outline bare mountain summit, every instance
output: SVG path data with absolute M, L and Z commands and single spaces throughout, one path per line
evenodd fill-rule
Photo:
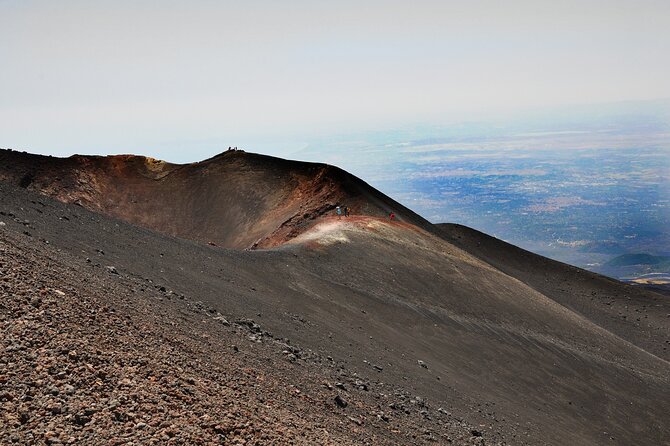
M 423 227 L 429 225 L 427 221 L 370 187 L 359 179 L 335 167 L 321 164 L 299 163 L 266 156 L 231 150 L 202 162 L 178 165 L 140 156 L 126 155 L 104 157 L 92 156 L 73 156 L 67 159 L 38 156 L 2 150 L 0 154 L 0 177 L 20 186 L 51 196 L 63 202 L 80 204 L 90 210 L 103 213 L 168 234 L 188 239 L 213 243 L 228 248 L 269 247 L 283 243 L 312 225 L 315 220 L 334 210 L 337 203 L 351 207 L 354 214 L 385 216 L 392 210 L 401 218 Z

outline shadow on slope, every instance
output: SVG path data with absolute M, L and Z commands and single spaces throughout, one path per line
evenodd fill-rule
M 670 303 L 666 297 L 637 286 L 631 286 L 610 278 L 540 256 L 473 229 L 458 224 L 438 224 L 444 239 L 497 269 L 519 280 L 560 304 L 582 315 L 602 327 L 665 360 L 670 360 Z

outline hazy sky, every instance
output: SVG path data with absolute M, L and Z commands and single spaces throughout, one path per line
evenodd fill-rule
M 525 1 L 252 1 L 56 1 L 0 0 L 0 146 L 52 154 L 134 152 L 175 159 L 173 151 L 205 146 L 215 153 L 217 148 L 293 139 L 324 133 L 442 119 L 530 107 L 665 98 L 670 97 L 670 1 L 556 1 L 531 0 Z

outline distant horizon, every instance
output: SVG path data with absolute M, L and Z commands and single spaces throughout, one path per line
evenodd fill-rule
M 618 119 L 639 118 L 640 114 L 651 116 L 660 121 L 665 128 L 670 132 L 670 97 L 653 100 L 635 101 L 622 101 L 594 104 L 580 104 L 551 107 L 535 107 L 508 113 L 492 113 L 479 115 L 477 120 L 474 116 L 469 119 L 426 122 L 410 122 L 394 126 L 390 125 L 367 128 L 355 128 L 323 133 L 307 132 L 302 135 L 259 135 L 247 138 L 249 143 L 245 144 L 244 140 L 216 141 L 206 138 L 191 141 L 193 147 L 189 147 L 189 142 L 168 142 L 141 147 L 122 149 L 113 149 L 94 145 L 87 149 L 83 148 L 73 149 L 63 148 L 61 143 L 54 141 L 51 147 L 10 147 L 0 141 L 0 147 L 13 150 L 48 156 L 67 157 L 74 155 L 108 156 L 117 155 L 133 155 L 144 156 L 179 164 L 183 164 L 205 160 L 224 152 L 231 146 L 249 152 L 291 159 L 315 141 L 326 141 L 335 142 L 350 135 L 391 134 L 411 131 L 418 137 L 445 135 L 453 128 L 461 128 L 468 125 L 482 125 L 496 128 L 499 132 L 505 130 L 501 123 L 523 128 L 532 128 L 549 119 L 544 125 L 562 127 L 563 123 L 559 119 L 551 120 L 551 116 L 559 116 L 565 119 L 565 115 L 571 116 L 576 124 L 587 126 L 593 125 L 592 119 Z M 183 149 L 174 149 L 175 145 L 182 146 Z M 199 146 L 205 146 L 198 150 L 192 149 Z M 580 111 L 582 115 L 578 115 L 574 111 Z M 529 115 L 535 122 L 530 122 Z
M 670 99 L 670 32 L 670 2 L 657 0 L 515 1 L 502 3 L 491 0 L 464 2 L 429 0 L 413 2 L 370 0 L 363 2 L 344 0 L 335 4 L 299 0 L 289 3 L 254 0 L 242 3 L 204 0 L 185 3 L 118 0 L 114 2 L 7 0 L 0 2 L 0 145 L 51 154 L 86 152 L 93 154 L 142 151 L 167 160 L 186 160 L 185 150 L 195 158 L 229 145 L 245 146 L 261 152 L 285 157 L 316 138 L 425 125 L 503 118 L 532 110 L 593 107 L 599 105 Z

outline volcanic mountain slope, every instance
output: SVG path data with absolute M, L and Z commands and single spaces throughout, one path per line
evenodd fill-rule
M 423 227 L 430 227 L 427 221 L 370 187 L 359 179 L 335 167 L 321 164 L 300 163 L 234 150 L 230 150 L 210 159 L 197 163 L 178 165 L 140 156 L 126 155 L 104 157 L 92 156 L 74 156 L 64 159 L 0 150 L 0 179 L 53 197 L 61 201 L 79 204 L 91 210 L 103 213 L 171 235 L 232 248 L 271 247 L 295 236 L 327 212 L 332 212 L 337 205 L 352 207 L 353 213 L 382 216 L 394 211 L 398 217 Z
M 580 314 L 617 335 L 666 360 L 670 360 L 670 320 L 668 314 L 657 310 L 665 307 L 666 298 L 642 287 L 626 286 L 616 280 L 569 265 L 540 256 L 470 228 L 456 224 L 439 224 L 443 237 L 450 243 L 468 252 L 497 269 L 519 280 L 562 305 Z
M 83 271 L 78 261 L 63 253 L 32 241 L 30 236 L 0 230 L 0 329 L 2 333 L 0 365 L 0 445 L 60 444 L 109 445 L 136 444 L 350 444 L 371 443 L 376 437 L 342 432 L 334 410 L 316 410 L 313 403 L 302 398 L 301 392 L 309 391 L 311 396 L 328 391 L 317 387 L 318 377 L 306 376 L 306 369 L 286 371 L 288 364 L 277 359 L 282 355 L 275 349 L 259 346 L 250 350 L 233 345 L 244 343 L 244 330 L 228 328 L 212 315 L 176 301 L 141 281 L 113 276 L 104 269 Z M 261 359 L 275 362 L 270 372 Z M 127 299 L 137 292 L 143 293 L 141 299 Z M 461 437 L 468 432 L 461 428 Z
M 533 257 L 525 268 L 522 255 L 503 244 L 492 250 L 519 270 L 506 269 L 476 252 L 477 245 L 459 247 L 422 220 L 390 222 L 376 215 L 363 215 L 364 208 L 386 213 L 378 203 L 391 203 L 374 191 L 359 192 L 358 214 L 348 219 L 323 215 L 273 248 L 248 251 L 224 249 L 173 238 L 37 195 L 11 184 L 19 175 L 5 173 L 10 182 L 0 183 L 1 238 L 13 254 L 47 258 L 30 273 L 55 287 L 66 281 L 49 270 L 61 262 L 70 270 L 68 278 L 85 292 L 89 273 L 100 279 L 115 303 L 144 328 L 150 340 L 170 339 L 169 332 L 190 333 L 189 342 L 175 343 L 172 355 L 186 355 L 226 376 L 228 358 L 221 353 L 224 344 L 235 343 L 244 354 L 239 363 L 258 369 L 266 381 L 286 383 L 286 394 L 260 381 L 253 388 L 292 413 L 310 412 L 305 425 L 295 427 L 315 436 L 313 426 L 325 426 L 327 431 L 358 444 L 486 443 L 525 444 L 667 444 L 670 440 L 670 366 L 667 353 L 670 307 L 666 298 L 629 287 L 594 275 L 595 285 L 551 264 L 541 264 Z M 600 314 L 602 306 L 615 301 L 629 317 L 646 318 L 645 325 Z M 13 361 L 34 360 L 30 347 L 10 347 Z M 314 404 L 293 407 L 291 385 L 297 386 L 305 400 Z M 214 329 L 219 314 L 229 321 L 239 321 L 235 330 Z M 231 397 L 226 383 L 211 391 L 227 403 Z M 279 426 L 250 420 L 271 437 Z M 261 444 L 250 430 L 238 432 L 252 444 Z M 586 303 L 569 301 L 569 294 L 593 297 Z M 20 398 L 23 382 L 9 396 L 12 405 Z M 210 381 L 196 366 L 181 369 Z M 213 404 L 198 388 L 197 403 Z M 336 394 L 351 404 L 341 408 L 333 401 Z M 21 326 L 22 322 L 6 316 L 7 326 Z M 151 412 L 159 427 L 167 416 Z M 109 420 L 104 411 L 99 423 L 129 422 Z M 186 427 L 178 421 L 173 430 L 182 433 Z M 203 435 L 221 435 L 205 426 Z M 336 445 L 339 439 L 312 440 Z M 398 213 L 408 220 L 416 217 L 402 210 Z M 103 322 L 111 317 L 103 313 L 96 316 Z M 271 355 L 273 345 L 285 352 Z M 21 314 L 4 306 L 7 315 Z M 67 324 L 60 330 L 67 334 L 72 328 Z M 83 430 L 96 427 L 84 422 Z M 246 329 L 250 337 L 239 338 Z M 147 306 L 157 311 L 139 311 Z M 653 332 L 653 343 L 645 337 Z

